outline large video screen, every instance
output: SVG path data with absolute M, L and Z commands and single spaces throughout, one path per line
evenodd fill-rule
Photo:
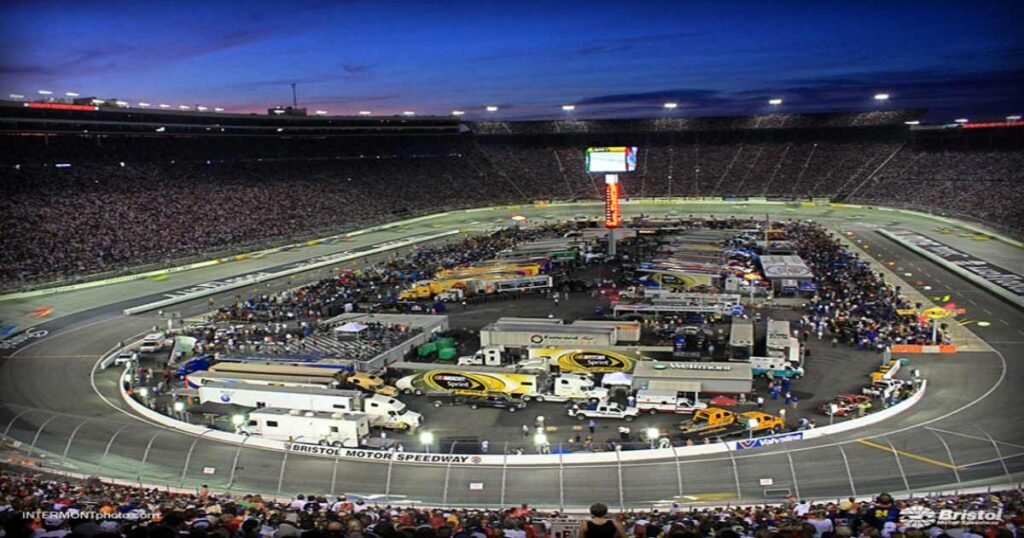
M 591 173 L 619 173 L 632 172 L 636 170 L 637 162 L 637 147 L 603 147 L 601 148 L 588 148 L 586 151 L 586 163 L 587 171 Z

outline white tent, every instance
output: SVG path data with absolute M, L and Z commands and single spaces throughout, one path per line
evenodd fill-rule
M 334 328 L 334 332 L 338 333 L 357 334 L 367 329 L 368 327 L 367 325 L 357 322 L 350 322 Z
M 621 372 L 614 372 L 603 375 L 601 383 L 604 386 L 631 386 L 633 377 L 632 375 Z

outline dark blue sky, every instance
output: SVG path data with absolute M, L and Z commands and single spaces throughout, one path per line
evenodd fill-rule
M 33 94 L 40 89 L 155 103 L 220 105 L 231 111 L 261 111 L 272 105 L 291 103 L 289 82 L 298 82 L 300 105 L 341 114 L 368 108 L 376 113 L 447 113 L 457 108 L 479 118 L 486 104 L 500 104 L 503 118 L 562 117 L 559 104 L 576 103 L 578 117 L 654 116 L 668 113 L 659 107 L 664 101 L 679 101 L 679 116 L 767 113 L 769 96 L 784 98 L 783 111 L 804 112 L 873 107 L 872 94 L 884 91 L 893 95 L 889 107 L 929 107 L 932 121 L 948 121 L 956 117 L 1000 117 L 1024 112 L 1024 2 L 1016 1 L 721 1 L 630 2 L 436 1 L 402 2 L 375 1 L 218 2 L 214 1 L 8 1 L 0 9 L 0 92 Z

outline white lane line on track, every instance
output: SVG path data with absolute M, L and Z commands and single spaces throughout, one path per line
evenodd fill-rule
M 991 445 L 992 441 L 989 438 L 938 428 L 926 427 L 926 429 L 936 432 L 945 433 L 951 435 L 982 441 Z M 1021 445 L 995 440 L 995 443 L 1024 450 L 1024 445 Z
M 987 314 L 989 315 L 993 315 L 991 311 L 986 308 L 982 307 L 981 309 Z
M 998 321 L 1007 326 L 1010 326 L 1010 323 L 1003 319 L 998 319 L 1000 320 Z
M 73 333 L 83 329 L 107 322 L 110 319 L 103 319 L 80 326 L 71 328 L 71 329 L 61 332 L 49 334 L 45 337 L 34 341 L 17 350 L 10 355 L 12 358 L 35 345 L 39 344 L 56 336 L 61 336 Z
M 962 468 L 968 468 L 1012 459 L 1024 456 L 1024 452 L 1020 452 L 1015 454 L 1014 454 L 1000 458 L 993 458 L 970 463 L 961 465 Z

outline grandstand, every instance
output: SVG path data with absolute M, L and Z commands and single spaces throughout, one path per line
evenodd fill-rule
M 1024 221 L 1019 184 L 1024 175 L 1024 127 L 964 129 L 960 126 L 908 127 L 923 115 L 923 110 L 720 118 L 526 122 L 461 122 L 447 118 L 381 118 L 264 116 L 83 106 L 81 110 L 0 102 L 0 134 L 5 148 L 0 206 L 5 233 L 0 242 L 0 287 L 11 288 L 214 253 L 295 240 L 387 220 L 451 209 L 518 202 L 599 199 L 602 187 L 584 171 L 582 146 L 626 144 L 640 146 L 639 172 L 623 179 L 625 197 L 764 197 L 789 200 L 822 197 L 841 202 L 902 207 L 982 221 L 993 227 L 1019 232 Z

